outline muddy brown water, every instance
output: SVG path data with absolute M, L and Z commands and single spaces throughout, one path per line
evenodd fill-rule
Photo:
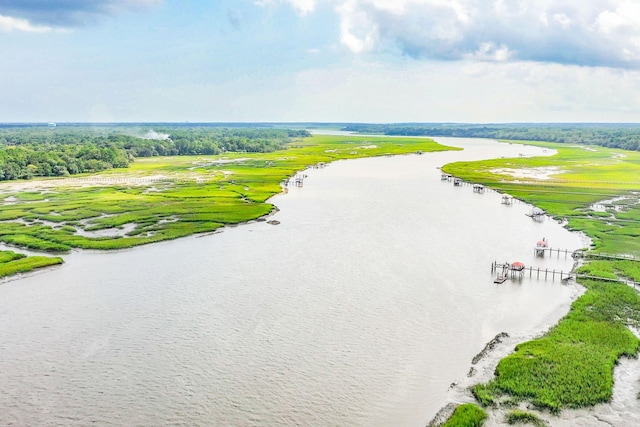
M 500 331 L 518 337 L 534 334 L 556 321 L 577 293 L 576 286 L 527 278 L 494 285 L 490 267 L 493 261 L 518 261 L 541 268 L 570 270 L 573 261 L 562 256 L 535 257 L 533 247 L 544 236 L 552 247 L 576 249 L 585 245 L 584 237 L 567 231 L 550 219 L 538 223 L 524 216 L 531 208 L 523 203 L 504 206 L 498 193 L 473 194 L 471 186 L 454 187 L 451 182 L 441 182 L 438 167 L 451 161 L 542 154 L 542 149 L 478 140 L 440 138 L 442 143 L 464 147 L 465 151 L 341 161 L 308 172 L 303 186 L 273 198 L 280 211 L 272 217 L 279 225 L 257 222 L 231 228 L 214 235 L 187 238 L 113 253 L 78 251 L 67 255 L 63 266 L 0 284 L 0 425 L 125 425 L 238 425 L 424 426 L 445 402 L 449 385 L 466 376 L 472 358 Z

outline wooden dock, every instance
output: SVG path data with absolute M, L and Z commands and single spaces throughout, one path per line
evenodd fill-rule
M 562 253 L 566 259 L 570 255 L 573 259 L 584 258 L 592 258 L 616 260 L 624 260 L 640 262 L 640 257 L 629 254 L 621 254 L 601 252 L 593 252 L 583 249 L 574 250 L 554 248 L 544 248 L 536 246 L 534 250 L 535 255 L 540 251 L 549 252 L 549 256 L 555 252 L 558 258 Z
M 595 258 L 617 260 L 624 260 L 640 262 L 640 258 L 630 254 L 617 254 L 602 252 L 594 252 L 583 250 L 575 251 L 579 257 L 586 258 Z
M 580 258 L 584 258 L 583 253 L 584 251 L 579 250 L 559 249 L 558 248 L 542 247 L 536 245 L 534 248 L 534 255 L 540 256 L 544 256 L 548 252 L 550 256 L 555 252 L 558 258 L 563 253 L 566 259 L 569 255 L 575 259 Z
M 573 271 L 566 272 L 566 271 L 551 269 L 544 269 L 540 267 L 533 267 L 523 267 L 519 272 L 519 278 L 523 278 L 527 272 L 529 273 L 528 277 L 533 279 L 533 272 L 537 273 L 535 279 L 554 280 L 558 279 L 562 281 L 574 280 L 580 278 L 603 281 L 610 282 L 624 283 L 630 286 L 637 287 L 640 283 L 630 280 L 615 278 L 594 276 L 582 273 L 577 273 Z M 494 283 L 503 283 L 507 280 L 505 271 L 513 271 L 511 268 L 512 264 L 493 262 L 491 270 L 492 273 L 499 272 L 497 277 L 494 281 Z M 512 274 L 512 279 L 516 275 Z
M 525 265 L 521 262 L 507 263 L 502 263 L 494 262 L 492 265 L 492 273 L 498 272 L 498 276 L 494 283 L 502 283 L 506 281 L 507 277 L 515 278 L 517 276 L 522 278 L 526 269 Z

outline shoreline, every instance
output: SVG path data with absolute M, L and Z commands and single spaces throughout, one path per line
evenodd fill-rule
M 534 394 L 528 397 L 524 394 L 516 395 L 511 395 L 503 389 L 497 389 L 490 399 L 498 399 L 502 396 L 509 396 L 517 400 L 522 399 L 523 403 L 520 404 L 518 409 L 529 411 L 533 414 L 541 419 L 543 423 L 550 423 L 555 426 L 569 427 L 580 423 L 580 425 L 606 426 L 615 425 L 635 425 L 640 423 L 640 404 L 638 399 L 639 394 L 640 370 L 640 363 L 637 357 L 637 346 L 635 351 L 636 357 L 627 356 L 623 353 L 620 353 L 610 373 L 613 377 L 613 383 L 611 387 L 611 396 L 608 402 L 592 404 L 592 403 L 582 408 L 576 409 L 567 408 L 568 402 L 563 400 L 556 408 L 558 408 L 558 413 L 552 413 L 547 409 L 535 408 L 531 402 L 538 395 Z M 495 426 L 508 425 L 506 418 L 507 413 L 516 408 L 503 405 L 494 406 L 496 401 L 491 400 L 488 407 L 483 407 L 488 416 L 487 420 L 481 425 L 488 426 Z M 507 369 L 511 369 L 510 373 L 508 377 L 510 381 L 526 381 L 527 376 L 522 374 L 522 378 L 513 373 L 517 371 L 516 362 L 521 360 L 523 365 L 530 366 L 523 358 L 522 348 L 518 350 L 516 359 L 509 357 L 511 363 Z M 516 353 L 514 347 L 511 351 L 498 358 L 493 365 L 493 372 L 485 379 L 470 385 L 478 385 L 482 384 L 483 387 L 490 382 L 494 384 L 500 384 L 496 378 L 496 372 L 498 364 L 509 355 Z M 482 184 L 500 191 L 514 191 L 518 194 L 524 194 L 521 189 L 517 190 L 517 183 L 516 181 L 510 182 L 516 186 L 511 186 L 498 182 L 494 182 L 496 178 L 491 178 Z M 557 320 L 551 327 L 563 325 L 565 332 L 569 325 L 568 315 L 573 312 L 570 305 L 566 313 Z M 458 399 L 461 403 L 471 403 L 475 405 L 482 406 L 478 400 L 471 394 L 469 389 L 465 389 L 468 400 Z M 628 325 L 634 321 L 634 317 L 629 314 L 629 320 L 625 322 L 620 322 L 626 329 L 631 331 L 637 340 L 640 336 L 638 332 Z M 589 292 L 592 297 L 594 296 L 594 285 L 587 281 L 583 286 L 578 283 L 576 284 L 582 287 L 582 293 Z M 604 238 L 594 233 L 594 239 L 596 239 L 598 244 L 591 244 L 590 247 L 598 247 L 609 242 Z M 607 347 L 605 342 L 597 344 L 595 342 L 590 345 L 601 346 L 593 349 L 594 354 L 599 354 L 598 352 Z M 536 387 L 531 386 L 526 393 L 538 393 L 538 390 L 546 390 L 544 386 Z M 582 212 L 586 207 L 581 203 L 576 203 L 574 200 L 575 208 L 578 212 Z M 536 195 L 527 194 L 528 199 L 531 204 L 536 206 Z M 569 221 L 564 221 L 564 227 L 567 228 L 571 222 L 571 218 L 579 215 L 574 212 Z M 559 214 L 562 210 L 554 209 L 547 209 L 557 216 L 564 216 Z M 519 340 L 518 344 L 522 344 L 538 337 L 533 337 L 523 340 Z M 437 417 L 430 425 L 438 425 L 438 421 L 447 421 Z M 452 404 L 447 404 L 442 411 L 448 413 Z M 614 320 L 606 320 L 601 320 L 611 326 L 615 323 Z M 542 333 L 539 338 L 549 336 L 550 329 L 547 333 Z M 603 203 L 597 200 L 590 203 L 592 204 Z M 600 375 L 599 371 L 597 372 L 589 372 L 594 375 Z M 568 384 L 576 385 L 567 378 Z M 570 207 L 572 199 L 570 197 L 568 200 Z M 635 298 L 637 299 L 638 293 L 635 289 Z M 527 345 L 527 349 L 536 348 L 531 346 Z M 535 357 L 540 355 L 533 350 Z M 574 302 L 582 296 L 577 295 Z M 525 360 L 527 354 L 533 354 L 525 352 L 524 356 Z M 487 399 L 488 397 L 483 396 L 479 399 Z M 470 180 L 472 181 L 479 178 L 475 177 Z M 597 222 L 598 218 L 591 221 Z M 628 308 L 633 303 L 629 302 Z M 454 171 L 452 175 L 458 175 Z M 618 272 L 624 276 L 624 269 L 622 273 Z M 586 230 L 587 228 L 576 227 Z M 626 353 L 632 350 L 625 350 Z M 576 311 L 581 311 L 577 307 Z M 593 150 L 595 153 L 599 150 Z M 551 345 L 560 345 L 560 343 Z M 591 229 L 592 234 L 595 232 Z M 560 378 L 565 379 L 562 375 Z M 481 170 L 482 166 L 478 166 Z M 541 185 L 540 181 L 537 185 Z M 588 184 L 584 186 L 588 188 Z M 575 224 L 573 229 L 576 229 Z M 616 350 L 619 352 L 623 350 Z
M 484 349 L 469 362 L 469 373 L 465 376 L 454 381 L 449 389 L 440 409 L 432 419 L 427 423 L 425 427 L 437 427 L 446 421 L 456 407 L 461 404 L 468 403 L 479 404 L 471 393 L 470 387 L 478 383 L 484 383 L 489 381 L 494 377 L 496 368 L 499 362 L 514 351 L 515 346 L 523 342 L 542 337 L 565 316 L 569 313 L 571 305 L 587 290 L 583 286 L 573 280 L 569 283 L 561 285 L 571 287 L 573 292 L 571 300 L 559 305 L 551 314 L 532 330 L 523 334 L 503 336 L 509 332 L 501 332 L 486 344 Z M 490 408 L 484 408 L 489 416 L 483 425 L 484 427 L 503 426 L 509 425 L 504 419 L 505 410 L 498 410 Z M 483 355 L 474 364 L 473 361 L 479 355 Z
M 495 370 L 502 359 L 515 352 L 515 347 L 521 343 L 544 337 L 550 329 L 557 325 L 570 311 L 573 303 L 585 293 L 588 289 L 572 279 L 569 283 L 562 285 L 574 287 L 576 292 L 568 304 L 562 304 L 546 322 L 536 331 L 518 336 L 510 336 L 498 341 L 496 345 L 491 346 L 502 333 L 492 339 L 478 355 L 483 355 L 476 367 L 475 358 L 471 361 L 470 375 L 457 382 L 453 383 L 448 393 L 448 401 L 425 427 L 437 427 L 447 421 L 457 406 L 467 403 L 479 405 L 470 389 L 475 384 L 486 383 L 495 378 Z M 623 406 L 618 408 L 623 412 L 614 411 L 613 407 L 616 402 L 612 398 L 612 402 L 600 404 L 587 408 L 576 409 L 564 408 L 558 416 L 526 404 L 526 410 L 538 415 L 542 420 L 556 427 L 574 427 L 579 420 L 583 425 L 609 427 L 616 425 L 627 425 L 640 424 L 640 411 L 635 412 Z M 614 376 L 620 378 L 625 374 L 631 376 L 626 383 L 628 387 L 634 378 L 636 383 L 640 383 L 640 358 L 634 359 L 622 356 L 614 368 Z M 506 420 L 506 415 L 512 408 L 483 407 L 488 416 L 482 425 L 486 427 L 502 427 L 510 425 Z M 633 398 L 636 408 L 640 410 L 640 406 L 636 396 L 640 390 L 637 384 L 633 384 L 636 389 Z M 615 396 L 618 382 L 614 381 L 614 395 Z M 486 348 L 490 346 L 490 351 L 485 353 Z M 639 333 L 633 332 L 640 337 Z

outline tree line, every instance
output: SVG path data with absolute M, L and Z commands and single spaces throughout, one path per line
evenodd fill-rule
M 51 127 L 35 126 L 0 126 L 0 180 L 29 179 L 34 177 L 65 176 L 88 172 L 94 172 L 115 168 L 125 168 L 138 157 L 186 155 L 213 155 L 228 152 L 269 152 L 282 149 L 294 138 L 310 136 L 307 131 L 301 130 L 258 128 L 162 127 L 154 129 L 139 127 L 107 126 L 100 127 L 90 126 Z
M 342 130 L 363 133 L 375 133 L 389 135 L 416 136 L 432 136 L 489 138 L 493 139 L 556 142 L 561 143 L 594 145 L 636 151 L 640 151 L 640 124 L 519 124 L 485 125 L 441 124 L 354 124 L 346 126 Z

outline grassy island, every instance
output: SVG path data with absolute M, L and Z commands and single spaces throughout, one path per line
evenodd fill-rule
M 557 219 L 565 221 L 569 229 L 584 231 L 594 243 L 580 271 L 596 277 L 628 279 L 640 282 L 640 261 L 631 259 L 640 255 L 640 153 L 596 146 L 572 146 L 536 142 L 535 144 L 557 152 L 554 156 L 451 163 L 443 168 L 445 172 L 466 180 L 483 184 L 539 207 Z M 606 282 L 602 280 L 578 279 L 587 291 L 573 303 L 569 313 L 540 338 L 517 345 L 514 353 L 499 362 L 492 382 L 472 386 L 472 392 L 481 405 L 487 407 L 501 406 L 501 401 L 508 407 L 519 402 L 530 402 L 539 409 L 557 413 L 563 409 L 585 407 L 609 401 L 613 390 L 613 369 L 620 357 L 637 357 L 640 341 L 628 327 L 640 327 L 640 296 L 637 290 L 623 282 Z M 628 260 L 608 260 L 597 256 L 606 253 L 627 254 Z
M 2 278 L 19 273 L 26 272 L 41 268 L 60 264 L 64 261 L 59 257 L 33 256 L 28 256 L 10 251 L 0 251 L 0 278 Z

